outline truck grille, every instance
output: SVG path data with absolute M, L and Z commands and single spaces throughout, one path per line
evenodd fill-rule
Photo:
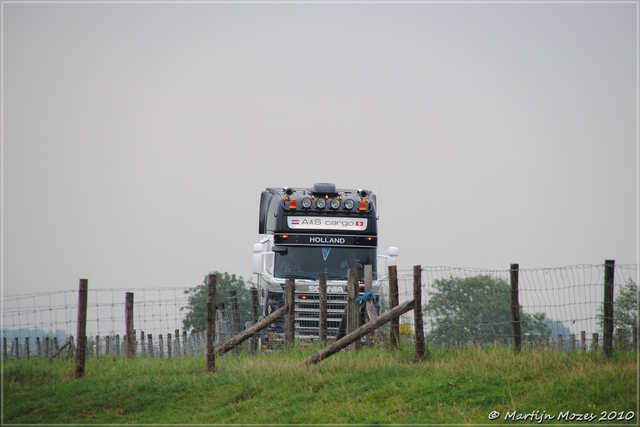
M 295 293 L 295 310 L 296 336 L 300 338 L 317 338 L 319 334 L 319 294 L 315 293 Z M 332 337 L 337 334 L 341 319 L 347 304 L 347 297 L 345 292 L 340 294 L 327 294 L 327 336 Z

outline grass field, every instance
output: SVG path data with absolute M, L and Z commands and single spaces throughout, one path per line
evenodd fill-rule
M 478 349 L 473 347 L 454 351 L 432 350 L 429 361 L 415 362 L 410 346 L 394 352 L 377 349 L 341 352 L 315 366 L 299 368 L 298 363 L 315 351 L 317 346 L 296 347 L 290 352 L 217 357 L 215 373 L 204 373 L 204 357 L 177 361 L 104 359 L 87 361 L 87 376 L 76 380 L 73 361 L 6 361 L 3 366 L 3 424 L 291 424 L 511 424 L 528 423 L 557 424 L 566 420 L 580 423 L 576 414 L 592 414 L 596 424 L 638 424 L 638 389 L 637 352 L 616 354 L 612 360 L 605 360 L 599 355 L 562 354 L 554 351 L 524 351 L 518 355 L 507 349 Z

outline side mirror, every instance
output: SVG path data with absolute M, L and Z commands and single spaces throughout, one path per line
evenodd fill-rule
M 263 246 L 260 242 L 253 245 L 253 254 L 252 269 L 254 274 L 263 275 L 264 273 L 264 269 L 263 252 L 262 254 Z
M 263 254 L 261 253 L 254 253 L 253 257 L 252 268 L 254 274 L 263 275 L 264 275 L 264 271 Z

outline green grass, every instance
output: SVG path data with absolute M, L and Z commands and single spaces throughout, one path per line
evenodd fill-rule
M 636 417 L 626 422 L 637 425 L 637 372 L 636 353 L 617 354 L 612 360 L 604 360 L 598 355 L 561 354 L 556 352 L 525 351 L 518 356 L 508 349 L 483 349 L 471 348 L 454 351 L 433 350 L 429 361 L 415 362 L 410 347 L 393 352 L 377 349 L 343 351 L 313 367 L 299 367 L 298 363 L 319 348 L 315 346 L 306 346 L 284 353 L 216 357 L 216 373 L 204 373 L 204 357 L 177 361 L 139 360 L 133 361 L 108 359 L 87 360 L 86 378 L 75 379 L 73 361 L 6 361 L 3 367 L 3 424 L 223 424 L 286 424 L 290 423 L 319 424 L 467 424 L 538 422 L 504 419 L 506 413 L 528 414 L 551 414 L 556 419 L 543 421 L 554 425 L 560 412 L 596 414 L 595 424 L 621 423 L 617 421 L 598 423 L 603 411 L 634 412 Z M 488 417 L 493 410 L 501 414 L 494 422 Z

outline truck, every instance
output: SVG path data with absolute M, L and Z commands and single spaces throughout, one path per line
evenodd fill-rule
M 390 247 L 387 255 L 377 255 L 377 197 L 371 191 L 363 189 L 338 189 L 333 183 L 316 183 L 310 188 L 275 187 L 267 189 L 261 193 L 259 215 L 259 234 L 264 236 L 253 247 L 253 273 L 257 274 L 257 287 L 262 316 L 268 316 L 285 304 L 284 286 L 287 279 L 295 279 L 295 338 L 317 339 L 319 335 L 319 273 L 325 273 L 327 278 L 327 337 L 334 337 L 337 333 L 347 302 L 348 269 L 358 267 L 359 296 L 364 293 L 364 265 L 372 264 L 374 304 L 379 311 L 380 306 L 378 286 L 385 277 L 377 271 L 378 258 L 386 258 L 386 266 L 395 265 L 398 252 L 397 247 Z M 261 348 L 268 348 L 284 340 L 284 319 L 280 319 L 264 330 L 260 338 Z M 364 319 L 364 308 L 361 313 L 361 324 Z

